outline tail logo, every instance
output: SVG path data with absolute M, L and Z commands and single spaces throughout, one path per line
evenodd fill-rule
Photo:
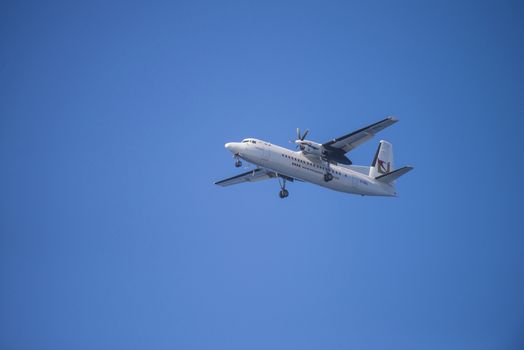
M 388 162 L 386 164 L 386 162 L 380 159 L 376 159 L 378 160 L 378 172 L 382 174 L 384 174 L 390 172 L 390 164 L 392 163 Z

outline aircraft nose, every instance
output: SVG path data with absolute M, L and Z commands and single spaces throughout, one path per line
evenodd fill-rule
M 239 152 L 239 144 L 236 142 L 230 142 L 225 144 L 225 148 L 229 150 L 231 152 L 235 154 Z

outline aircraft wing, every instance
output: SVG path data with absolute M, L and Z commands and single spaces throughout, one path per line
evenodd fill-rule
M 269 172 L 259 168 L 255 169 L 220 181 L 215 182 L 216 185 L 225 186 L 223 187 L 237 184 L 245 182 L 252 182 L 259 181 L 271 178 L 276 176 L 275 175 L 271 176 Z
M 348 134 L 332 140 L 327 142 L 322 145 L 325 149 L 335 151 L 338 153 L 346 153 L 350 151 L 373 137 L 377 133 L 397 122 L 398 120 L 392 117 L 388 117 L 388 118 Z
M 292 182 L 297 179 L 284 175 L 260 168 L 256 168 L 247 172 L 222 180 L 215 182 L 216 185 L 219 185 L 224 187 L 238 184 L 246 182 L 254 182 L 272 178 L 280 177 Z

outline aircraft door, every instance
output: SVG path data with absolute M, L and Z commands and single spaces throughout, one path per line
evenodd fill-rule
M 262 159 L 265 160 L 269 160 L 270 156 L 270 151 L 268 147 L 269 146 L 265 146 L 264 148 L 263 146 L 262 153 Z
M 358 185 L 358 178 L 352 175 L 351 178 L 351 186 L 355 189 L 357 189 Z
M 269 155 L 270 153 L 267 145 L 256 145 L 255 148 L 257 156 L 262 160 L 266 161 L 269 160 Z

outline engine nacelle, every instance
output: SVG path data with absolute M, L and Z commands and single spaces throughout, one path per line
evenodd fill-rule
M 295 142 L 299 147 L 299 149 L 305 153 L 314 155 L 320 157 L 321 157 L 322 153 L 322 145 L 311 141 L 305 140 L 296 140 Z
M 306 154 L 315 156 L 325 161 L 328 161 L 334 163 L 339 163 L 348 165 L 352 164 L 351 160 L 346 157 L 344 150 L 329 147 L 325 147 L 321 144 L 314 142 L 306 140 L 297 140 L 294 142 L 298 145 L 300 150 Z

